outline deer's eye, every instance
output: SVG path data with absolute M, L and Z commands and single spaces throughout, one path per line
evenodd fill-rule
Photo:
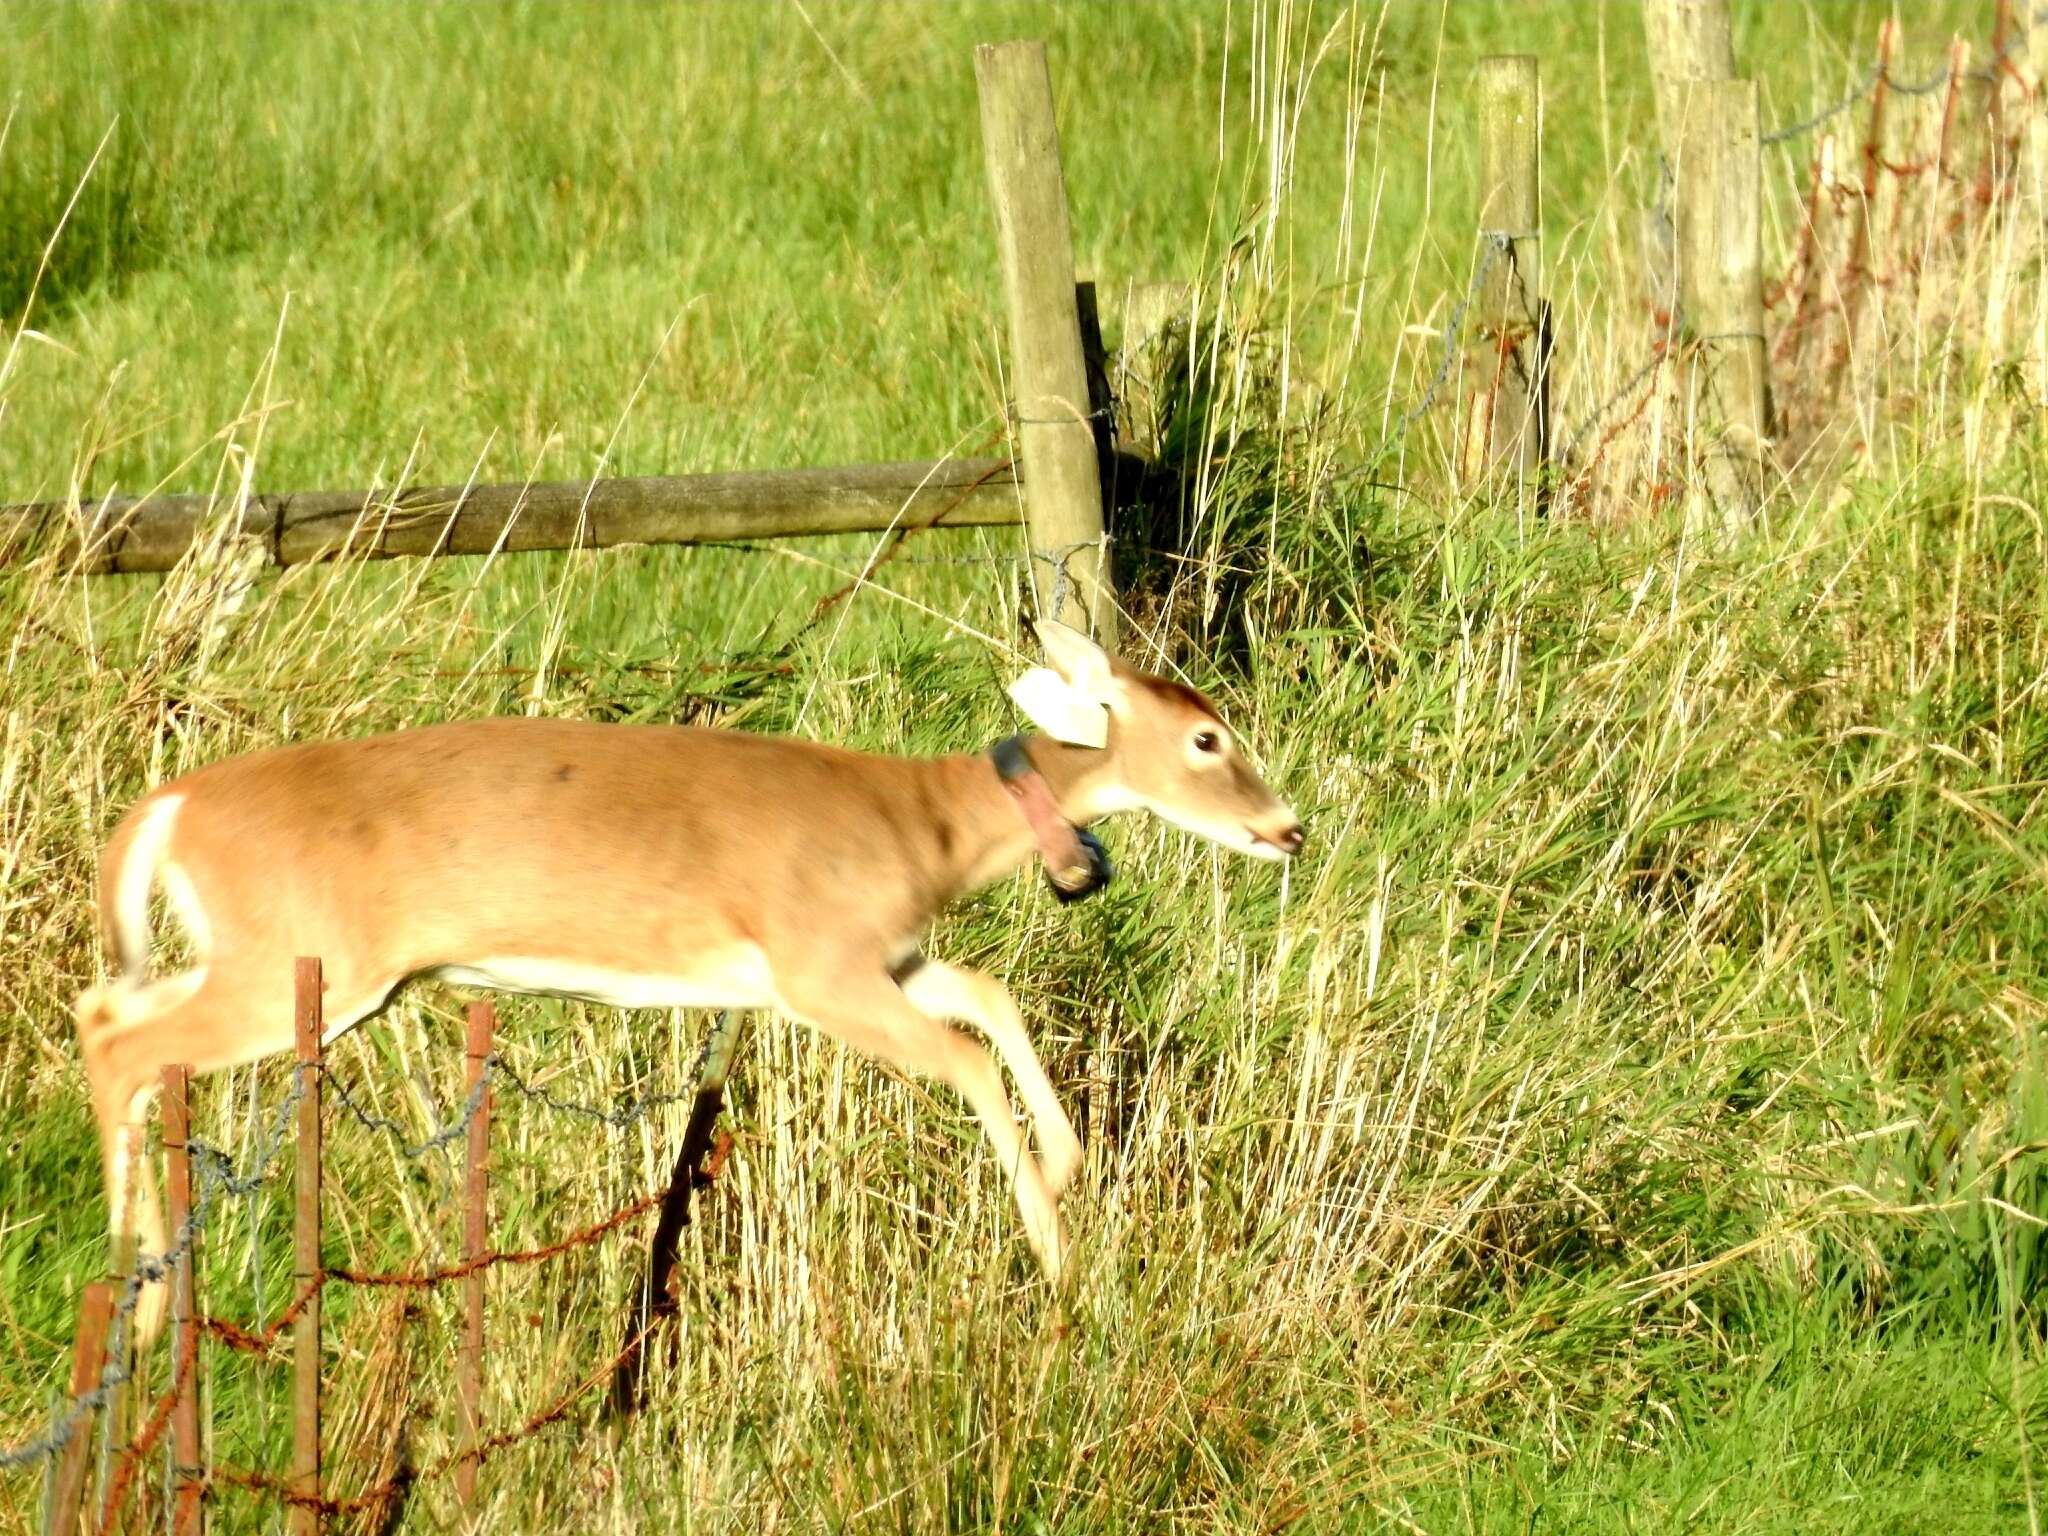
M 1221 739 L 1215 731 L 1205 729 L 1197 732 L 1192 739 L 1192 744 L 1196 750 L 1205 753 L 1215 753 L 1221 749 Z

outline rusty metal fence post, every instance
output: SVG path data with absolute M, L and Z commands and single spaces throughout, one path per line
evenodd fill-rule
M 488 1001 L 472 1002 L 467 1009 L 466 1088 L 477 1100 L 468 1125 L 463 1254 L 465 1263 L 475 1264 L 488 1249 L 487 1170 L 491 1092 L 485 1080 L 496 1023 L 494 1006 Z M 484 1275 L 479 1269 L 464 1277 L 464 1325 L 458 1373 L 464 1443 L 474 1447 L 482 1433 L 482 1359 L 484 1336 Z M 465 1508 L 474 1504 L 479 1458 L 473 1453 L 464 1456 L 457 1468 L 458 1496 Z
M 174 1349 L 172 1422 L 174 1462 L 174 1501 L 170 1528 L 178 1536 L 203 1529 L 202 1496 L 205 1479 L 198 1413 L 199 1340 L 195 1309 L 195 1244 L 187 1239 L 179 1248 L 171 1279 Z M 170 1233 L 174 1242 L 185 1236 L 191 1217 L 192 1193 L 189 1145 L 189 1067 L 168 1066 L 163 1072 L 161 1109 Z
M 291 1487 L 298 1496 L 317 1501 L 321 1495 L 320 1421 L 321 1355 L 321 1225 L 320 1221 L 321 1093 L 323 1017 L 322 968 L 319 958 L 299 957 L 295 966 L 295 1030 L 298 1071 L 303 1076 L 298 1106 L 293 1270 L 297 1296 L 304 1303 L 294 1325 L 294 1440 Z M 318 1502 L 292 1504 L 289 1526 L 295 1536 L 318 1536 L 322 1523 Z

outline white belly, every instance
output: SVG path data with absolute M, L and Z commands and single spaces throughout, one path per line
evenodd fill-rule
M 556 996 L 623 1008 L 764 1008 L 777 1006 L 772 977 L 763 952 L 755 946 L 742 946 L 697 960 L 674 971 L 619 971 L 568 961 L 519 957 L 488 957 L 466 964 L 441 966 L 428 974 L 447 982 L 521 994 Z

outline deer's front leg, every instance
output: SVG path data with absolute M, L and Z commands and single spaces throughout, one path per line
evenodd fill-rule
M 926 959 L 903 976 L 902 990 L 914 1006 L 935 1019 L 949 1019 L 972 1025 L 985 1035 L 1008 1068 L 1032 1116 L 1046 1183 L 1056 1198 L 1065 1188 L 1082 1160 L 1082 1148 L 1074 1128 L 1035 1053 L 1022 1017 L 1006 987 L 983 972 Z
M 1065 1267 L 1069 1243 L 1053 1196 L 1038 1162 L 1024 1142 L 993 1059 L 983 1047 L 913 1005 L 898 984 L 882 973 L 852 975 L 806 964 L 804 976 L 775 975 L 780 1002 L 788 1013 L 880 1060 L 945 1082 L 967 1099 L 1012 1184 L 1027 1238 L 1048 1278 L 1057 1279 Z

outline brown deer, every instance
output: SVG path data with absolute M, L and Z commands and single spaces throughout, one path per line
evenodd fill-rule
M 1271 860 L 1295 854 L 1305 838 L 1297 816 L 1261 782 L 1209 700 L 1189 686 L 1132 669 L 1071 628 L 1038 626 L 1051 668 L 1027 671 L 1011 693 L 1047 734 L 1010 739 L 989 752 L 929 759 L 882 756 L 732 730 L 500 718 L 269 750 L 207 766 L 145 795 L 119 824 L 102 857 L 99 917 L 120 975 L 82 995 L 75 1012 L 100 1130 L 116 1252 L 135 1230 L 151 1252 L 166 1247 L 141 1121 L 165 1065 L 212 1071 L 292 1049 L 294 956 L 322 958 L 329 1040 L 379 1011 L 414 976 L 631 1007 L 777 1008 L 883 1061 L 940 1079 L 967 1099 L 1013 1183 L 1025 1233 L 1048 1277 L 1060 1274 L 1068 1247 L 1056 1200 L 1080 1161 L 1080 1143 L 1034 1052 L 1016 1004 L 994 977 L 920 955 L 919 937 L 948 901 L 1016 869 L 1039 849 L 1058 891 L 1081 894 L 1108 876 L 1098 845 L 1078 829 L 1111 813 L 1142 808 L 1228 848 Z M 149 900 L 157 888 L 192 943 L 191 969 L 151 976 Z M 1030 1155 L 991 1055 L 948 1021 L 975 1026 L 1010 1070 L 1035 1125 L 1039 1156 Z M 162 1287 L 150 1286 L 136 1331 L 147 1340 L 162 1320 Z

